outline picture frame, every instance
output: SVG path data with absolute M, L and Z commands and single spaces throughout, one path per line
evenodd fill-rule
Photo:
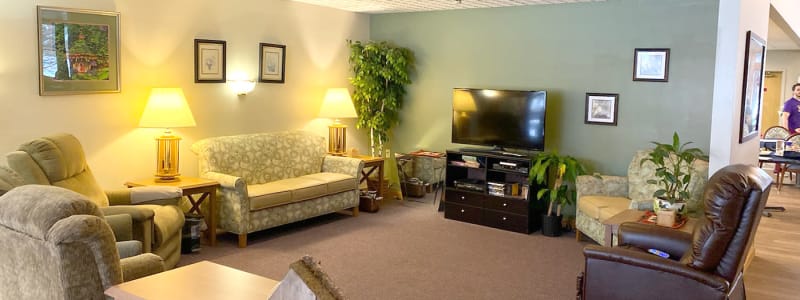
M 764 39 L 760 37 L 752 31 L 748 31 L 747 34 L 744 59 L 744 67 L 743 86 L 741 107 L 739 143 L 743 143 L 759 135 L 760 126 L 762 91 L 766 43 Z
M 259 82 L 274 83 L 285 83 L 285 68 L 286 46 L 284 45 L 264 43 L 259 43 Z
M 85 94 L 98 93 L 115 93 L 121 91 L 120 76 L 120 14 L 116 12 L 41 6 L 37 6 L 38 67 L 39 87 L 39 96 L 54 95 Z
M 585 118 L 584 123 L 588 124 L 617 126 L 618 116 L 619 94 L 603 93 L 586 93 L 585 112 Z
M 670 48 L 636 48 L 634 51 L 633 77 L 633 81 L 668 82 Z
M 221 40 L 194 39 L 194 55 L 195 83 L 222 83 L 226 82 L 226 42 Z

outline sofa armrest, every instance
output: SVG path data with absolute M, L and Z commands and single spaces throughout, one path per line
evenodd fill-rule
M 353 176 L 360 181 L 361 177 L 361 171 L 363 167 L 363 160 L 355 158 L 338 156 L 333 156 L 329 155 L 324 157 L 322 168 L 322 172 L 326 172 L 339 173 L 345 174 Z
M 628 193 L 628 178 L 620 176 L 600 175 L 582 175 L 577 177 L 576 182 L 576 187 L 578 198 L 583 195 L 594 195 L 616 197 L 627 197 Z
M 111 215 L 105 216 L 105 219 L 111 228 L 117 242 L 126 241 L 131 241 L 133 238 L 133 221 L 131 216 L 127 214 L 119 214 L 115 215 Z
M 100 208 L 106 218 L 113 215 L 129 215 L 133 221 L 132 230 L 132 238 L 142 242 L 143 248 L 143 252 L 152 252 L 151 244 L 152 244 L 154 225 L 153 227 L 154 210 L 145 207 L 121 205 L 119 206 L 112 206 Z
M 165 267 L 163 259 L 155 254 L 147 253 L 141 255 L 120 259 L 120 265 L 122 272 L 124 282 L 130 281 L 147 276 L 159 273 L 164 271 Z
M 200 177 L 207 179 L 213 180 L 219 182 L 221 188 L 228 189 L 232 189 L 244 191 L 246 192 L 246 184 L 245 180 L 241 177 L 226 174 L 215 172 L 207 172 L 200 175 Z
M 178 205 L 179 201 L 182 196 L 181 188 L 164 186 L 143 186 L 123 189 L 109 190 L 105 191 L 111 205 L 129 205 L 144 204 L 167 205 Z

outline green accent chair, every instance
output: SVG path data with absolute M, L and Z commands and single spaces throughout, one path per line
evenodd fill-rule
M 0 198 L 0 253 L 0 299 L 105 299 L 104 290 L 114 285 L 164 271 L 162 257 L 148 253 L 120 259 L 111 229 L 97 205 L 78 193 L 54 186 L 40 185 L 26 185 L 12 189 Z
M 651 150 L 638 150 L 629 164 L 627 176 L 595 175 L 587 175 L 579 176 L 576 181 L 577 198 L 576 205 L 576 239 L 580 240 L 581 233 L 602 245 L 605 245 L 605 228 L 602 222 L 627 209 L 646 210 L 652 210 L 654 198 L 653 193 L 659 188 L 646 182 L 651 179 L 658 179 L 655 175 L 655 165 L 649 161 L 642 164 L 641 160 L 647 157 Z M 702 193 L 708 179 L 708 161 L 696 160 L 693 165 L 693 176 L 688 189 L 692 198 L 686 203 L 689 215 L 701 215 L 703 210 Z
M 143 251 L 157 254 L 164 259 L 168 269 L 176 265 L 180 257 L 181 230 L 184 223 L 184 214 L 177 205 L 182 194 L 179 188 L 164 187 L 164 193 L 152 193 L 153 187 L 135 188 L 104 191 L 97 182 L 86 161 L 84 151 L 78 139 L 69 134 L 56 134 L 51 136 L 35 139 L 19 146 L 18 151 L 9 152 L 6 156 L 9 167 L 18 173 L 26 184 L 52 185 L 68 189 L 83 195 L 99 206 L 105 216 L 124 214 L 130 215 L 133 220 L 133 238 L 142 242 Z M 148 194 L 163 196 L 148 199 Z

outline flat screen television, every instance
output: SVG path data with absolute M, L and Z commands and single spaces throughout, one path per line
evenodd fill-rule
M 543 151 L 545 143 L 545 129 L 546 91 L 497 90 L 487 89 L 455 88 L 453 95 L 452 142 L 462 144 L 492 146 L 493 150 L 506 151 L 502 148 L 510 148 L 537 151 Z

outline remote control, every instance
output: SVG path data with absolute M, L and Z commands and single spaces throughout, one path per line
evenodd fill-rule
M 654 249 L 648 249 L 648 252 L 655 255 L 659 256 L 663 258 L 669 258 L 670 256 L 669 254 L 660 250 Z

